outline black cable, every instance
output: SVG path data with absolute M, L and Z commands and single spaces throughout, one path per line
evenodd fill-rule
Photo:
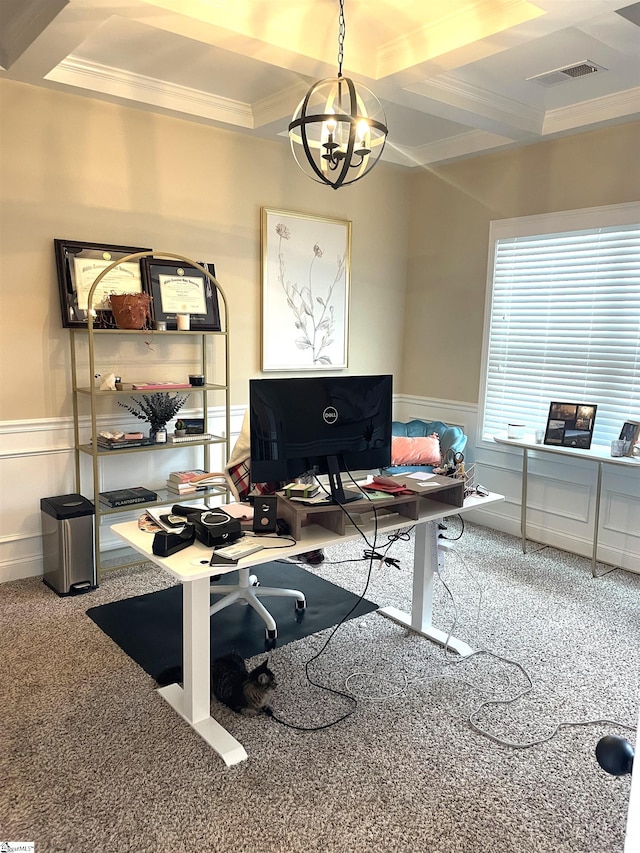
M 387 565 L 400 569 L 400 563 L 398 559 L 387 557 L 384 554 L 368 549 L 364 551 L 364 559 L 369 558 L 383 562 Z
M 458 514 L 457 517 L 460 521 L 461 525 L 461 529 L 459 534 L 455 537 L 447 536 L 441 533 L 439 534 L 438 538 L 444 539 L 450 541 L 458 541 L 462 536 L 464 532 L 465 528 L 465 524 L 464 519 L 462 515 Z
M 298 545 L 297 540 L 292 536 L 288 535 L 272 536 L 273 535 L 257 534 L 252 532 L 246 531 L 245 536 L 249 538 L 253 538 L 258 543 L 269 540 L 286 543 L 285 544 L 271 545 L 264 544 L 263 548 L 270 550 L 275 550 L 288 548 L 292 545 Z
M 376 544 L 378 533 L 378 518 L 377 509 L 374 502 L 363 492 L 363 496 L 369 500 L 372 506 L 374 515 L 374 542 L 372 547 L 364 532 L 343 505 L 340 505 L 342 510 L 371 549 L 369 560 L 369 569 L 366 583 L 363 591 L 351 608 L 333 629 L 318 652 L 305 662 L 305 675 L 309 684 L 328 692 L 346 699 L 352 703 L 352 707 L 338 718 L 327 723 L 315 726 L 301 726 L 288 722 L 277 716 L 269 706 L 264 709 L 264 713 L 276 722 L 287 727 L 300 731 L 310 732 L 323 730 L 338 724 L 353 714 L 357 708 L 357 698 L 343 691 L 321 684 L 313 679 L 309 672 L 309 666 L 320 657 L 326 649 L 337 631 L 347 621 L 364 599 L 371 582 L 374 558 L 372 554 L 376 553 Z M 355 485 L 357 485 L 349 472 L 347 472 Z M 324 485 L 316 479 L 325 492 Z M 393 543 L 389 541 L 387 548 Z

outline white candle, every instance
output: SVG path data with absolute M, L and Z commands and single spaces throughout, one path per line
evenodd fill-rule
M 177 330 L 185 331 L 190 329 L 190 315 L 187 313 L 177 313 Z

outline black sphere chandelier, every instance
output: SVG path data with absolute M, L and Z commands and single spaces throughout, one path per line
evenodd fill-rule
M 306 175 L 335 189 L 353 183 L 366 175 L 380 159 L 388 132 L 384 110 L 375 95 L 363 85 L 356 86 L 350 78 L 342 76 L 343 50 L 345 33 L 344 0 L 339 0 L 338 76 L 324 79 L 314 84 L 298 106 L 289 125 L 289 135 L 293 154 L 299 166 Z

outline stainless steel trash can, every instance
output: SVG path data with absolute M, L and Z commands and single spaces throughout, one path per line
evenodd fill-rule
M 43 582 L 60 595 L 71 595 L 89 591 L 97 587 L 94 540 L 95 509 L 92 502 L 78 493 L 44 498 L 40 500 L 41 512 L 43 552 Z

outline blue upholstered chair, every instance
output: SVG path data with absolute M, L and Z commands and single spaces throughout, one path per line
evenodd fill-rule
M 424 437 L 437 433 L 439 441 L 443 460 L 450 449 L 454 453 L 462 453 L 466 447 L 467 437 L 460 427 L 448 425 L 439 421 L 427 422 L 416 418 L 406 423 L 399 421 L 392 421 L 392 436 Z M 431 471 L 434 466 L 424 465 L 396 465 L 385 469 L 385 473 L 402 473 L 416 471 Z

